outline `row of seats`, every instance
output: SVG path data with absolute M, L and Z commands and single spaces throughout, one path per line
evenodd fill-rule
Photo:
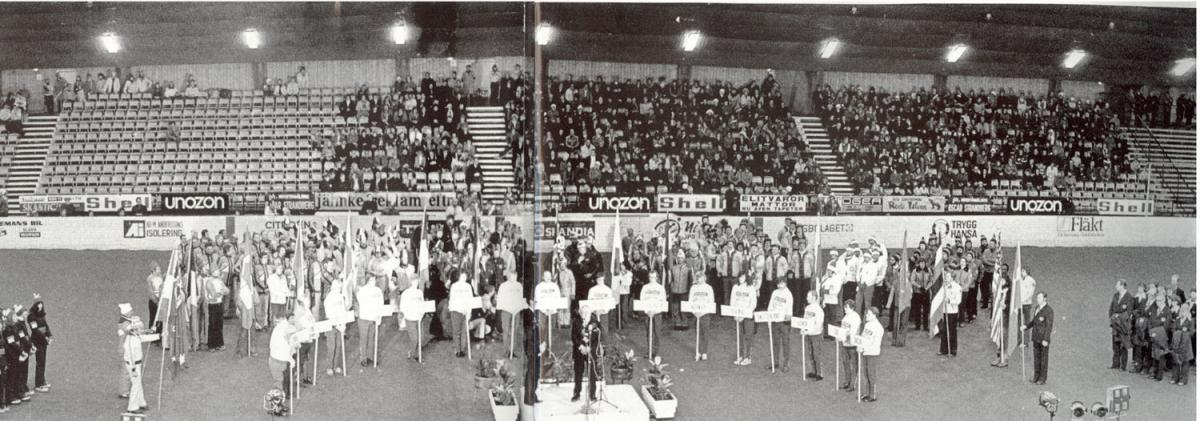
M 329 135 L 333 133 L 332 129 L 311 130 L 297 129 L 271 130 L 261 129 L 246 130 L 188 130 L 179 132 L 177 141 L 185 143 L 201 143 L 205 145 L 214 144 L 212 148 L 236 149 L 247 143 L 278 141 L 302 141 L 307 144 L 314 134 Z M 113 132 L 79 133 L 69 133 L 55 136 L 55 141 L 65 145 L 94 145 L 99 148 L 105 148 L 102 145 L 123 142 L 134 142 L 141 143 L 158 140 L 166 140 L 166 134 L 159 131 L 115 131 Z
M 290 139 L 268 139 L 232 141 L 228 140 L 198 141 L 141 140 L 135 139 L 125 139 L 113 142 L 77 143 L 54 143 L 51 149 L 51 153 L 68 154 L 136 153 L 144 152 L 263 152 L 269 159 L 273 153 L 292 151 L 309 151 L 315 155 L 318 151 L 312 149 L 309 142 L 301 137 Z M 260 160 L 264 159 L 264 155 L 257 155 L 253 158 Z M 211 159 L 211 155 L 200 159 Z
M 159 162 L 147 163 L 147 160 L 123 160 L 97 161 L 82 161 L 56 162 L 43 173 L 47 176 L 81 174 L 146 174 L 158 172 L 164 173 L 183 172 L 201 172 L 205 173 L 216 171 L 239 172 L 261 171 L 268 172 L 289 172 L 296 171 L 317 173 L 320 163 L 313 161 L 262 162 L 254 161 L 229 161 L 207 162 L 186 161 L 182 162 Z
M 64 127 L 83 122 L 157 120 L 178 120 L 204 118 L 213 119 L 225 118 L 229 119 L 246 118 L 297 117 L 335 117 L 341 120 L 347 120 L 358 116 L 344 118 L 337 115 L 337 109 L 332 107 L 306 109 L 291 107 L 275 107 L 258 110 L 239 110 L 226 108 L 200 109 L 175 109 L 127 110 L 91 111 L 65 111 L 60 113 L 59 126 Z
M 123 97 L 98 97 L 84 101 L 72 101 L 64 104 L 64 110 L 104 110 L 127 109 L 166 108 L 257 108 L 287 105 L 313 108 L 334 105 L 345 99 L 345 95 L 353 95 L 353 91 L 346 94 L 309 94 L 278 96 L 265 96 L 259 95 L 251 96 L 239 95 L 242 91 L 232 91 L 230 97 L 182 97 L 166 98 L 142 97 L 133 98 Z M 371 94 L 385 94 L 381 90 Z
M 317 117 L 254 118 L 203 118 L 176 120 L 172 122 L 181 130 L 199 129 L 214 126 L 230 127 L 239 129 L 254 128 L 305 128 L 309 129 L 342 126 L 347 126 L 357 123 L 357 118 L 350 122 L 343 118 L 326 116 Z M 117 120 L 111 121 L 61 125 L 56 134 L 63 135 L 94 132 L 158 130 L 167 125 L 160 120 Z
M 300 88 L 297 96 L 327 96 L 331 95 L 336 96 L 352 95 L 357 93 L 362 87 L 342 87 L 340 88 Z M 128 100 L 151 99 L 156 98 L 150 93 L 96 93 L 87 94 L 86 98 L 90 101 L 99 100 Z M 266 97 L 263 90 L 254 89 L 256 90 L 230 90 L 230 97 Z M 390 91 L 390 87 L 382 87 L 376 86 L 367 88 L 370 94 L 382 94 Z

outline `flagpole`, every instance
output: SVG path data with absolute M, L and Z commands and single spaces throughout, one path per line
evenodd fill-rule
M 771 370 L 773 374 L 776 370 L 775 361 L 775 353 L 773 337 L 773 323 L 768 320 L 768 331 L 770 348 L 771 364 Z
M 171 303 L 167 303 L 166 316 L 162 321 L 163 327 L 160 333 L 159 339 L 162 349 L 160 359 L 160 363 L 159 384 L 157 398 L 157 407 L 161 411 L 162 397 L 162 389 L 164 378 L 166 349 L 171 347 L 171 341 L 165 340 L 163 337 L 169 335 L 171 308 L 177 298 L 174 293 L 174 285 L 173 281 L 170 286 L 172 289 L 172 296 Z M 168 266 L 172 273 L 177 274 L 177 267 L 178 249 L 171 256 Z M 160 287 L 159 297 L 161 298 L 168 285 L 165 279 L 163 283 Z M 169 277 L 174 278 L 174 274 Z
M 835 376 L 834 391 L 839 390 L 840 384 L 840 376 L 841 372 L 840 365 L 840 351 L 842 342 L 839 335 L 835 343 Z
M 802 360 L 802 370 L 804 374 L 802 377 L 802 381 L 807 381 L 807 374 L 808 376 L 807 368 L 806 345 L 806 336 L 802 330 L 801 340 Z
M 740 339 L 741 336 L 740 331 L 740 321 L 735 318 L 735 330 L 736 348 L 736 353 L 738 362 L 740 362 L 743 358 L 741 354 Z

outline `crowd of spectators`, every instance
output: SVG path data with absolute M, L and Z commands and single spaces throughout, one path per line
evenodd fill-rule
M 548 148 L 544 165 L 547 175 L 560 174 L 564 184 L 577 186 L 584 192 L 615 187 L 618 193 L 641 192 L 644 186 L 666 186 L 671 192 L 694 193 L 729 193 L 733 188 L 762 193 L 814 193 L 824 185 L 823 177 L 791 118 L 772 73 L 763 79 L 739 85 L 723 81 L 669 80 L 665 78 L 638 80 L 597 77 L 590 80 L 567 75 L 560 79 L 552 77 L 545 95 L 545 144 Z M 774 183 L 753 184 L 755 177 L 770 177 Z
M 114 94 L 124 96 L 147 94 L 153 98 L 202 97 L 207 94 L 201 89 L 193 75 L 188 73 L 177 87 L 175 81 L 154 81 L 147 77 L 143 71 L 116 67 L 105 73 L 100 71 L 94 77 L 92 73 L 76 74 L 73 80 L 61 72 L 56 72 L 53 77 L 43 74 L 41 87 L 44 113 L 55 114 L 61 112 L 63 104 L 77 101 L 84 104 L 96 94 Z
M 468 92 L 462 78 L 455 74 L 435 80 L 427 71 L 419 81 L 399 77 L 387 93 L 372 93 L 365 85 L 338 103 L 339 116 L 365 119 L 366 123 L 360 126 L 339 129 L 330 137 L 314 139 L 315 146 L 324 152 L 324 179 L 320 186 L 323 191 L 416 191 L 419 187 L 418 173 L 427 174 L 431 177 L 446 172 L 465 173 L 467 184 L 482 183 L 482 173 L 468 131 L 465 108 L 474 101 L 490 97 L 503 101 L 513 114 L 521 117 L 513 119 L 515 126 L 524 126 L 524 102 L 517 99 L 525 97 L 526 76 L 518 67 L 512 75 L 505 74 L 496 86 L 497 92 L 484 97 L 482 91 Z M 468 65 L 464 77 L 475 79 Z
M 1120 116 L 1124 125 L 1131 127 L 1140 127 L 1142 123 L 1149 127 L 1162 128 L 1176 128 L 1195 129 L 1194 125 L 1196 106 L 1194 95 L 1181 93 L 1173 99 L 1171 93 L 1166 90 L 1159 91 L 1151 90 L 1145 94 L 1142 90 L 1128 89 L 1120 101 Z M 1133 120 L 1135 116 L 1141 120 L 1141 124 Z
M 837 153 L 857 193 L 943 194 L 952 189 L 964 189 L 964 194 L 980 194 L 992 180 L 1018 180 L 1025 189 L 1066 191 L 1072 189 L 1077 181 L 1117 181 L 1122 175 L 1139 171 L 1140 164 L 1129 160 L 1127 142 L 1118 135 L 1118 119 L 1103 100 L 1088 101 L 1056 94 L 1043 95 L 1000 89 L 990 91 L 921 89 L 900 93 L 891 93 L 873 87 L 849 86 L 835 90 L 826 85 L 812 93 L 814 108 L 829 131 Z

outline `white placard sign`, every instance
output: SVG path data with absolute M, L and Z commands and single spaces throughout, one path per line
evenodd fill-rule
M 497 304 L 497 309 L 511 313 L 517 313 L 528 307 L 523 296 L 522 284 L 514 281 L 508 281 L 501 284 L 498 290 L 496 298 Z
M 754 321 L 759 323 L 764 322 L 783 322 L 788 321 L 786 314 L 776 312 L 772 311 L 760 311 L 753 313 Z
M 616 301 L 612 290 L 604 284 L 597 284 L 588 290 L 588 300 L 583 301 L 595 301 L 592 310 L 596 312 L 600 315 L 606 314 L 616 307 Z
M 848 332 L 839 325 L 827 324 L 827 330 L 830 336 L 834 337 L 836 340 L 844 342 L 848 339 L 846 336 Z
M 699 284 L 692 287 L 689 293 L 688 301 L 681 302 L 683 311 L 692 313 L 699 317 L 708 314 L 712 314 L 716 312 L 716 306 L 713 292 L 711 286 L 704 284 Z
M 404 291 L 401 295 L 400 302 L 400 310 L 407 321 L 417 321 L 423 318 L 424 314 L 434 312 L 437 304 L 433 301 L 428 301 L 424 300 L 424 292 L 413 286 Z
M 640 311 L 651 315 L 659 313 L 666 312 L 668 307 L 665 290 L 661 284 L 651 283 L 646 285 L 642 288 L 640 300 L 634 300 L 633 306 L 635 311 Z
M 791 327 L 800 330 L 803 335 L 811 335 L 820 334 L 819 329 L 821 328 L 815 325 L 815 321 L 807 318 L 797 317 L 791 317 Z
M 313 324 L 312 330 L 318 334 L 328 332 L 332 330 L 334 325 L 331 320 L 324 320 L 322 321 L 318 321 Z
M 848 340 L 847 344 L 850 346 L 855 347 L 861 346 L 863 343 L 863 337 L 860 335 L 848 335 Z
M 535 289 L 535 298 L 534 305 L 536 310 L 548 315 L 569 306 L 565 297 L 562 296 L 558 285 L 553 282 L 540 282 Z
M 753 308 L 740 307 L 729 305 L 720 305 L 721 315 L 730 317 L 741 318 L 748 318 L 753 317 Z
M 470 284 L 466 282 L 460 282 L 452 285 L 450 292 L 448 307 L 450 311 L 467 315 L 471 314 L 471 310 L 482 307 L 482 297 L 473 296 L 472 288 Z

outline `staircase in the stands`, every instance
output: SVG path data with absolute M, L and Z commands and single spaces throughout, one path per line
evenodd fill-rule
M 1151 174 L 1157 185 L 1155 192 L 1156 199 L 1160 201 L 1168 200 L 1175 203 L 1185 213 L 1194 215 L 1196 211 L 1197 135 L 1195 130 L 1161 129 L 1138 128 L 1123 128 L 1123 134 L 1129 141 L 1131 153 L 1143 162 L 1151 164 Z
M 515 186 L 515 176 L 511 158 L 511 150 L 505 158 L 500 155 L 508 146 L 505 134 L 505 117 L 504 108 L 497 106 L 467 107 L 467 117 L 468 129 L 475 148 L 482 172 L 483 184 L 482 198 L 486 201 L 493 200 L 503 200 L 507 192 Z
M 803 137 L 807 141 L 816 161 L 827 181 L 833 194 L 840 195 L 849 195 L 853 193 L 853 189 L 847 174 L 839 162 L 834 152 L 834 145 L 819 118 L 812 116 L 797 116 L 793 118 Z
M 59 116 L 50 116 L 32 116 L 27 119 L 24 129 L 25 134 L 19 138 L 9 167 L 6 184 L 9 215 L 20 214 L 19 196 L 33 194 L 36 189 L 52 140 Z

